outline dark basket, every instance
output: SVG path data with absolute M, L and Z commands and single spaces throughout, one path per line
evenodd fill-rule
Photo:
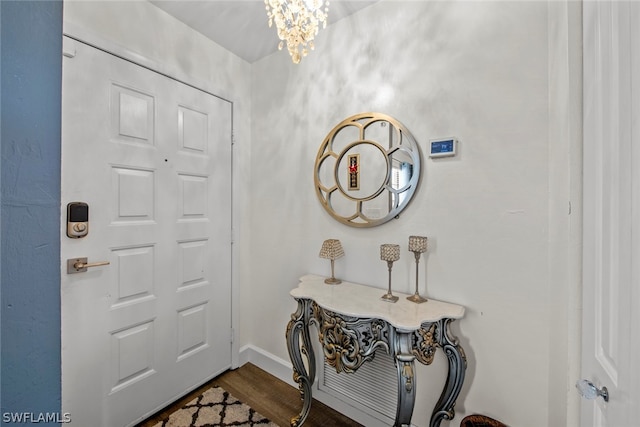
M 460 427 L 507 427 L 504 423 L 483 415 L 474 414 L 466 417 L 461 421 Z

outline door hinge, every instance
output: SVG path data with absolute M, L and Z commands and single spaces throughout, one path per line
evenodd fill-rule
M 233 343 L 234 343 L 235 339 L 235 332 L 233 328 L 231 328 L 230 331 L 230 342 Z

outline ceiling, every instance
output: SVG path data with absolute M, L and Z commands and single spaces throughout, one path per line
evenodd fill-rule
M 267 14 L 263 0 L 149 0 L 155 5 L 228 50 L 251 63 L 264 57 L 276 51 L 279 41 L 275 28 L 269 28 Z M 330 0 L 328 23 L 329 25 L 380 0 Z

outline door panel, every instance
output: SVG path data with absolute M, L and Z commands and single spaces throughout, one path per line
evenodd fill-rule
M 640 45 L 631 35 L 632 28 L 638 26 L 638 3 L 622 2 L 584 2 L 584 161 L 583 350 L 582 372 L 584 378 L 590 380 L 598 388 L 607 387 L 609 395 L 608 403 L 601 397 L 591 400 L 583 400 L 581 416 L 583 426 L 621 427 L 634 425 L 633 361 L 630 353 L 638 350 L 639 338 L 632 331 L 634 321 L 633 296 L 639 278 L 634 269 L 634 259 L 640 253 L 632 237 L 640 222 L 637 211 L 639 197 L 637 185 L 633 181 L 633 174 L 640 164 L 637 157 L 638 136 L 633 133 L 634 104 L 631 87 L 640 82 L 637 74 L 631 73 L 631 62 Z
M 63 409 L 72 414 L 73 426 L 101 425 L 107 427 L 131 425 L 231 366 L 230 318 L 231 282 L 231 103 L 71 39 L 65 38 L 65 57 L 63 65 L 63 106 L 62 205 L 79 200 L 89 203 L 89 235 L 80 239 L 69 239 L 62 231 L 62 263 Z M 66 259 L 86 256 L 89 262 L 110 261 L 109 265 L 89 268 L 85 273 L 67 274 Z

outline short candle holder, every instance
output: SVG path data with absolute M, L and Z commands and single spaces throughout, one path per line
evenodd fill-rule
M 415 303 L 422 303 L 427 301 L 427 299 L 419 295 L 418 288 L 418 282 L 419 271 L 418 267 L 421 254 L 427 251 L 427 237 L 419 236 L 409 236 L 409 251 L 413 252 L 415 257 L 416 265 L 416 282 L 415 291 L 414 295 L 407 297 L 407 301 L 408 300 Z
M 331 277 L 324 280 L 325 283 L 331 285 L 337 285 L 343 282 L 339 279 L 335 278 L 334 271 L 334 266 L 335 260 L 345 255 L 341 243 L 338 239 L 328 239 L 323 242 L 320 252 L 319 257 L 329 259 L 331 263 Z
M 384 301 L 394 303 L 400 299 L 396 296 L 392 295 L 391 286 L 391 275 L 393 262 L 398 260 L 400 256 L 400 246 L 396 244 L 383 244 L 380 248 L 380 256 L 382 260 L 387 262 L 389 279 L 388 280 L 388 292 L 380 298 Z

